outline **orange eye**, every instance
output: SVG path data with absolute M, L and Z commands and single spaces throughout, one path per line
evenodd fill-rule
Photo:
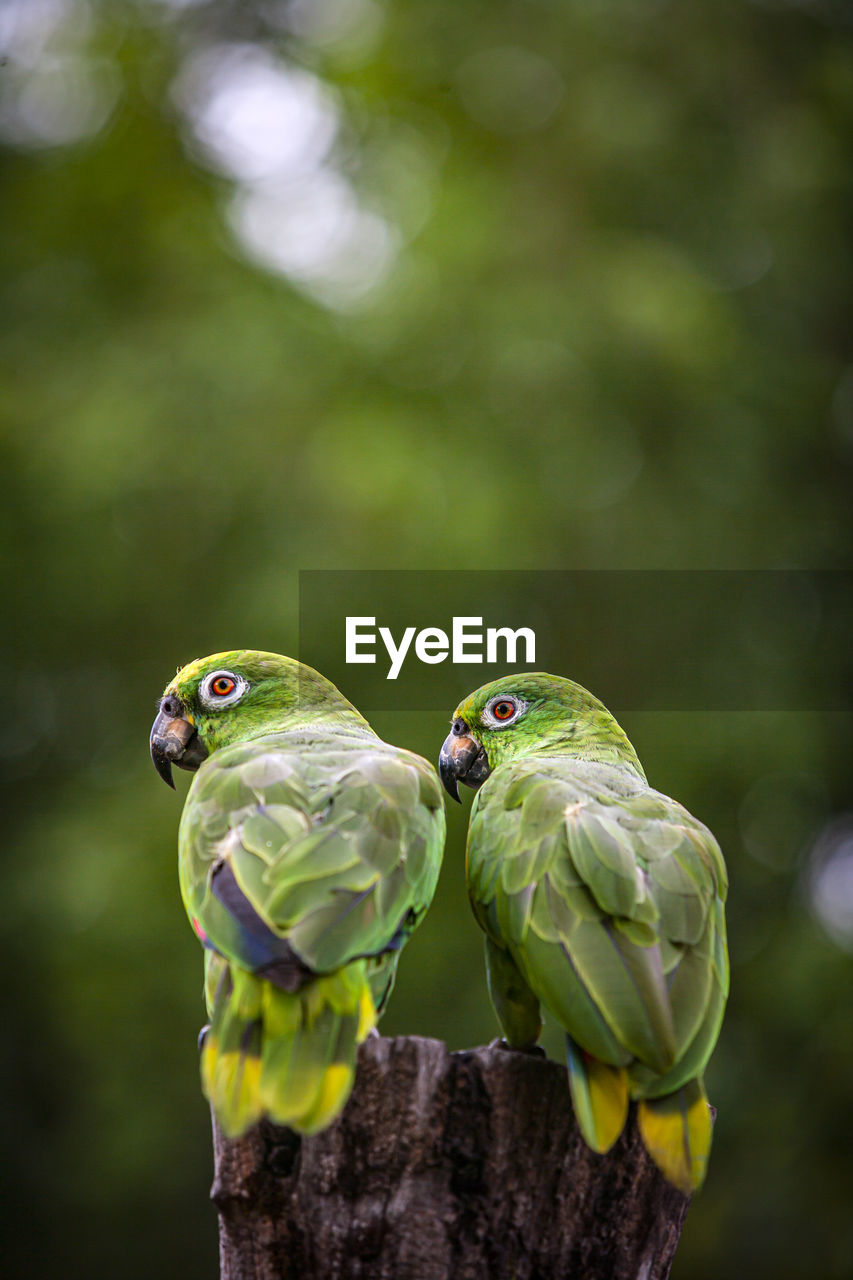
M 516 705 L 512 701 L 506 700 L 502 700 L 495 703 L 492 708 L 492 714 L 497 721 L 506 721 L 512 718 L 516 712 Z
M 213 672 L 206 676 L 199 689 L 199 699 L 202 704 L 212 709 L 229 707 L 239 701 L 248 687 L 247 681 L 241 675 L 236 675 L 227 670 L 221 670 Z

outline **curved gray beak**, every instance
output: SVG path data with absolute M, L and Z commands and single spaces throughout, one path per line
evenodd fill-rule
M 457 783 L 461 782 L 475 790 L 487 779 L 491 771 L 485 751 L 480 743 L 470 735 L 467 724 L 462 719 L 456 719 L 441 749 L 438 766 L 440 776 L 445 789 L 454 800 L 460 801 Z
M 173 789 L 172 764 L 193 772 L 208 757 L 208 751 L 199 738 L 195 728 L 188 719 L 182 703 L 171 694 L 163 698 L 152 728 L 149 742 L 152 761 L 159 776 Z

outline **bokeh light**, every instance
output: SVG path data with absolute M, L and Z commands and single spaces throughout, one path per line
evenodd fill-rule
M 812 853 L 810 872 L 810 893 L 814 912 L 833 941 L 849 951 L 853 951 L 853 817 L 849 815 L 834 822 L 821 833 Z
M 6 0 L 0 8 L 0 57 L 3 73 L 0 77 L 0 138 L 22 147 L 51 147 L 75 143 L 98 133 L 107 124 L 121 94 L 121 77 L 116 61 L 94 53 L 88 48 L 94 19 L 86 0 Z

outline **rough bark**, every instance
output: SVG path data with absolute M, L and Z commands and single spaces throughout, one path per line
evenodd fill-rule
M 534 1280 L 569 1277 L 573 1280 L 662 1280 L 667 1276 L 690 1202 L 664 1180 L 643 1149 L 632 1114 L 625 1133 L 606 1156 L 596 1156 L 584 1144 L 572 1114 L 565 1069 L 545 1058 L 492 1046 L 454 1054 L 431 1038 L 371 1038 L 361 1047 L 356 1088 L 340 1120 L 320 1135 L 305 1139 L 265 1122 L 238 1140 L 227 1140 L 214 1124 L 216 1168 L 212 1197 L 219 1211 L 222 1280 Z

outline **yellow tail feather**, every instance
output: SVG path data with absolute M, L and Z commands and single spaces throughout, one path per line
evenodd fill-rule
M 628 1115 L 628 1077 L 625 1069 L 608 1065 L 586 1053 L 567 1036 L 567 1058 L 573 1106 L 584 1139 L 590 1148 L 600 1154 L 610 1149 L 623 1130 Z
M 208 1034 L 202 1054 L 202 1077 L 205 1094 L 215 1102 L 216 1112 L 224 1132 L 230 1137 L 237 1136 L 259 1120 L 263 1114 L 258 1087 L 260 1076 L 260 1060 L 254 1055 L 232 1051 L 219 1053 L 216 1040 Z
M 638 1123 L 642 1139 L 650 1155 L 665 1177 L 685 1195 L 689 1195 L 701 1185 L 705 1177 L 712 1136 L 711 1114 L 701 1081 L 693 1080 L 674 1093 L 658 1099 L 642 1100 L 638 1106 Z
M 628 1085 L 627 1072 L 622 1068 L 611 1067 L 594 1059 L 587 1069 L 590 1098 L 596 1129 L 597 1142 L 593 1149 L 602 1152 L 609 1150 L 624 1128 L 628 1110 Z
M 313 1107 L 302 1116 L 300 1128 L 303 1133 L 310 1134 L 324 1129 L 342 1110 L 350 1094 L 354 1080 L 354 1067 L 338 1062 L 330 1065 L 323 1074 Z
M 356 1049 L 375 1024 L 377 1015 L 362 961 L 355 961 L 342 971 L 315 979 L 299 993 L 286 992 L 246 971 L 234 969 L 220 973 L 212 996 L 211 1025 L 204 1042 L 201 1057 L 202 1086 L 226 1135 L 237 1137 L 266 1114 L 272 1121 L 311 1134 L 329 1125 L 343 1109 L 354 1082 Z

